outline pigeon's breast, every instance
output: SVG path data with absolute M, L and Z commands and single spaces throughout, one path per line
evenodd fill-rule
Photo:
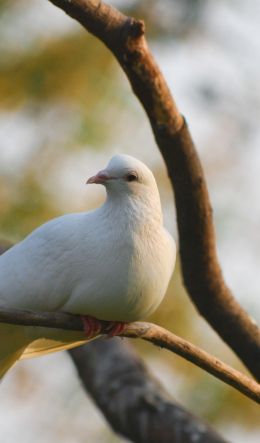
M 134 286 L 129 288 L 133 295 L 131 307 L 129 307 L 129 315 L 131 321 L 145 318 L 155 311 L 161 302 L 165 294 L 174 268 L 176 251 L 175 250 L 175 243 L 168 233 L 162 227 L 155 229 L 146 226 L 145 230 L 149 229 L 146 236 L 142 235 L 136 246 L 132 269 L 131 269 Z
M 150 230 L 144 234 L 141 229 L 128 229 L 126 225 L 123 233 L 119 227 L 111 229 L 105 236 L 103 229 L 98 236 L 99 240 L 96 246 L 92 242 L 91 254 L 87 256 L 86 272 L 79 271 L 79 278 L 69 299 L 62 309 L 69 312 L 87 314 L 105 320 L 132 321 L 144 318 L 156 309 L 165 293 L 173 267 L 173 252 L 171 242 L 163 229 Z M 110 229 L 106 223 L 106 229 Z
M 130 235 L 120 235 L 119 230 L 113 229 L 113 232 L 108 232 L 110 228 L 106 226 L 106 236 L 103 230 L 93 238 L 89 238 L 87 242 L 88 246 L 88 250 L 84 251 L 84 244 L 82 244 L 82 251 L 76 256 L 81 257 L 75 268 L 73 291 L 62 309 L 69 312 L 91 315 L 101 319 L 114 320 L 123 319 L 128 311 L 132 296 L 136 294 L 137 288 L 133 280 L 134 244 Z M 130 288 L 134 289 L 135 294 L 131 293 Z M 98 242 L 94 241 L 98 236 Z

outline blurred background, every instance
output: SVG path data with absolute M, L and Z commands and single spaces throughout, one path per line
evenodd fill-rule
M 65 213 L 87 210 L 101 204 L 104 198 L 104 191 L 101 186 L 85 187 L 86 178 L 105 166 L 112 154 L 122 152 L 137 156 L 153 169 L 160 189 L 166 225 L 177 239 L 173 196 L 164 166 L 143 110 L 132 93 L 124 74 L 106 48 L 71 19 L 47 1 L 1 0 L 0 8 L 0 237 L 16 243 L 45 220 Z M 201 158 L 207 179 L 214 211 L 219 255 L 226 279 L 239 301 L 256 320 L 260 320 L 259 283 L 260 239 L 259 231 L 260 217 L 260 129 L 259 125 L 260 107 L 260 1 L 202 0 L 115 0 L 110 2 L 126 13 L 145 19 L 148 39 L 153 52 L 166 77 L 180 109 L 187 119 Z M 1 442 L 40 443 L 52 442 L 75 443 L 113 443 L 125 441 L 112 432 L 103 417 L 83 391 L 69 356 L 64 352 L 17 364 L 1 382 L 0 420 Z M 255 403 L 178 357 L 141 342 L 134 344 L 155 376 L 159 378 L 168 391 L 186 407 L 209 422 L 228 439 L 237 443 L 257 443 L 260 437 L 259 411 Z M 197 313 L 187 296 L 181 282 L 180 269 L 178 263 L 165 300 L 151 319 L 209 351 L 240 370 L 245 370 L 238 360 Z

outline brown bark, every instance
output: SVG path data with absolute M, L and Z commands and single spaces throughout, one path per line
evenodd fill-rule
M 201 314 L 233 350 L 257 379 L 260 380 L 260 332 L 257 326 L 237 302 L 232 295 L 223 278 L 216 251 L 212 211 L 203 171 L 186 123 L 178 110 L 165 81 L 149 49 L 144 36 L 144 25 L 142 21 L 127 17 L 101 1 L 91 0 L 49 0 L 79 22 L 90 32 L 103 41 L 114 54 L 125 72 L 136 95 L 142 104 L 150 121 L 157 143 L 165 161 L 174 190 L 176 205 L 183 278 L 186 287 L 192 300 Z
M 174 401 L 151 375 L 140 360 L 127 345 L 118 339 L 101 340 L 87 344 L 86 346 L 69 351 L 85 388 L 90 394 L 116 432 L 136 443 L 194 443 L 228 443 L 218 435 L 206 424 L 199 420 Z

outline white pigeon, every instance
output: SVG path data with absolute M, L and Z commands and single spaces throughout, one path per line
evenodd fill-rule
M 102 206 L 92 211 L 61 216 L 43 224 L 22 241 L 0 256 L 0 308 L 28 309 L 34 311 L 60 311 L 90 316 L 97 319 L 118 322 L 129 322 L 143 319 L 148 316 L 158 307 L 165 293 L 173 270 L 176 252 L 174 240 L 163 226 L 162 214 L 159 193 L 153 174 L 141 161 L 127 155 L 116 155 L 110 161 L 107 167 L 86 182 L 105 185 L 107 197 Z M 0 323 L 0 378 L 18 359 L 33 357 L 58 350 L 67 349 L 85 342 L 87 338 L 83 333 L 38 327 L 18 326 Z

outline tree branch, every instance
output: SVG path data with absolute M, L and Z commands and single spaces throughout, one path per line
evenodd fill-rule
M 157 142 L 166 164 L 171 181 L 174 188 L 180 244 L 180 252 L 184 282 L 190 295 L 198 310 L 244 363 L 256 378 L 260 381 L 260 331 L 255 323 L 233 297 L 223 278 L 216 251 L 212 211 L 203 171 L 186 123 L 178 110 L 165 81 L 147 45 L 144 35 L 144 25 L 142 21 L 127 17 L 108 5 L 98 0 L 49 0 L 81 23 L 86 29 L 101 40 L 113 52 L 126 74 L 136 95 L 147 113 Z
M 119 335 L 122 337 L 137 338 L 141 338 L 158 346 L 166 349 L 179 355 L 203 369 L 258 403 L 260 403 L 260 385 L 248 377 L 232 368 L 215 357 L 200 349 L 189 342 L 161 327 L 151 323 L 145 322 L 134 322 L 127 325 L 125 330 Z M 37 312 L 9 309 L 1 309 L 0 314 L 0 322 L 11 324 L 44 327 L 68 330 L 83 331 L 83 324 L 80 316 L 61 312 L 56 312 L 52 313 L 46 312 Z M 101 334 L 109 334 L 108 321 L 102 321 L 103 328 Z
M 137 443 L 195 443 L 228 443 L 214 432 L 207 424 L 193 416 L 171 398 L 147 370 L 131 348 L 117 338 L 109 340 L 97 340 L 69 351 L 83 384 L 116 432 Z

